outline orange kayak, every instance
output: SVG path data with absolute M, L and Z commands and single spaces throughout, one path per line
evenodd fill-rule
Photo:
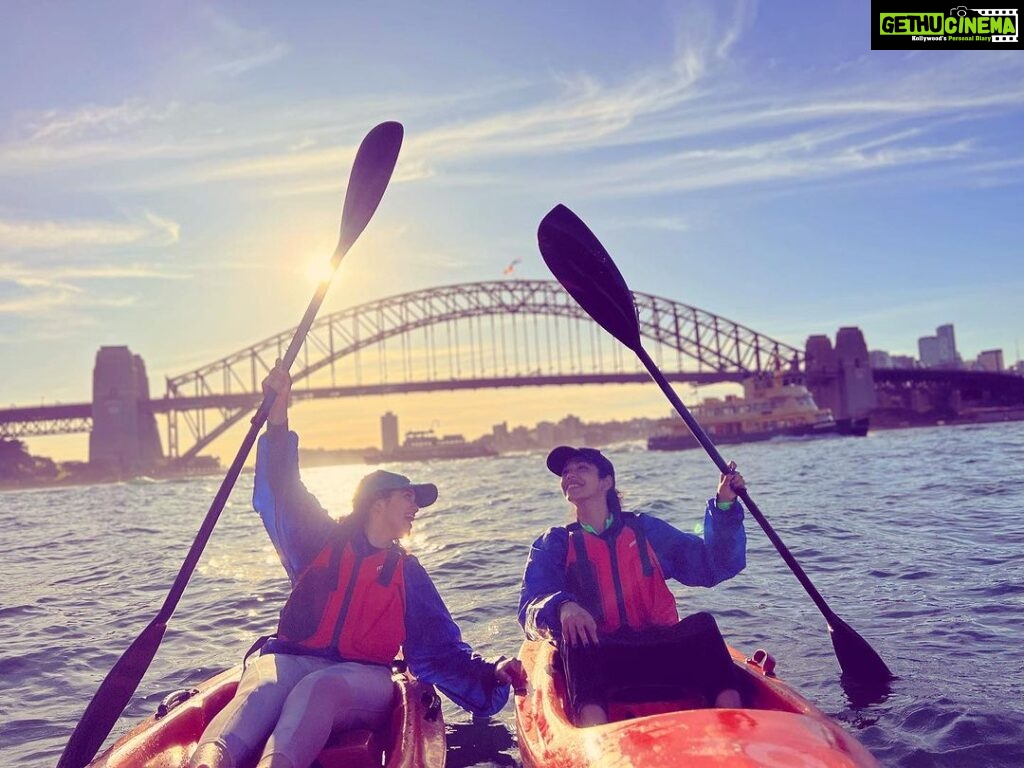
M 440 768 L 445 765 L 446 743 L 439 700 L 431 687 L 417 681 L 407 674 L 396 672 L 393 677 L 396 683 L 396 706 L 390 723 L 382 731 L 352 730 L 333 733 L 316 764 L 324 768 Z M 157 713 L 130 731 L 90 764 L 93 768 L 185 768 L 204 728 L 234 695 L 241 673 L 240 666 L 217 675 L 196 688 L 171 694 L 157 707 Z
M 750 693 L 744 709 L 689 708 L 697 703 L 687 701 L 630 703 L 608 702 L 610 723 L 577 729 L 566 715 L 564 675 L 551 643 L 526 641 L 519 654 L 530 680 L 530 694 L 516 699 L 516 721 L 519 747 L 523 765 L 550 768 L 577 768 L 588 765 L 609 768 L 680 766 L 695 768 L 711 766 L 801 768 L 877 768 L 878 763 L 859 742 L 771 673 L 771 664 L 757 665 L 730 648 L 735 663 L 750 677 Z

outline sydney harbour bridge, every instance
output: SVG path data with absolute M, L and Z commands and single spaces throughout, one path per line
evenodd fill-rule
M 556 281 L 506 280 L 435 287 L 380 299 L 323 316 L 314 323 L 292 368 L 294 400 L 450 390 L 643 382 L 648 378 L 633 354 L 599 328 Z M 282 357 L 296 329 L 290 328 L 193 370 L 166 379 L 164 395 L 151 397 L 142 359 L 122 347 L 101 348 L 94 373 L 92 403 L 0 409 L 0 436 L 13 437 L 90 432 L 90 462 L 105 450 L 122 450 L 141 457 L 162 455 L 155 416 L 166 417 L 166 446 L 170 459 L 188 461 L 235 424 L 251 415 L 261 399 L 260 383 L 277 358 Z M 741 381 L 748 376 L 783 369 L 804 373 L 820 405 L 832 407 L 839 417 L 855 406 L 859 398 L 845 396 L 844 381 L 858 372 L 876 386 L 896 390 L 925 386 L 1009 388 L 1010 398 L 1024 404 L 1024 379 L 1007 375 L 887 369 L 871 372 L 862 335 L 855 329 L 841 329 L 834 350 L 828 337 L 812 336 L 802 350 L 715 314 L 673 300 L 644 293 L 634 293 L 644 345 L 669 380 L 702 384 Z

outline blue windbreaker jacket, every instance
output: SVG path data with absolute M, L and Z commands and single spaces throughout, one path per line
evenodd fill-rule
M 706 504 L 703 537 L 681 531 L 661 519 L 645 514 L 637 516 L 647 540 L 651 544 L 666 579 L 674 579 L 686 585 L 710 587 L 736 575 L 745 567 L 746 538 L 743 523 L 743 507 L 738 498 L 730 510 L 718 510 L 712 497 Z M 566 560 L 569 543 L 568 530 L 564 527 L 553 527 L 532 545 L 526 567 L 520 597 L 519 620 L 529 639 L 556 638 L 560 637 L 559 607 L 567 601 L 583 602 L 566 589 Z M 600 534 L 604 538 L 614 535 L 623 524 L 617 519 L 609 528 Z

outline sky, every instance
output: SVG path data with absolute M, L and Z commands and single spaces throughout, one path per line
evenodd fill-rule
M 3 369 L 0 402 L 5 406 L 89 401 L 94 355 L 101 345 L 127 345 L 145 360 L 154 395 L 162 394 L 164 380 L 297 325 L 334 246 L 349 166 L 361 136 L 384 119 L 403 122 L 405 141 L 393 181 L 374 219 L 342 264 L 321 313 L 431 286 L 495 279 L 517 258 L 514 277 L 550 279 L 536 247 L 536 223 L 558 201 L 578 212 L 612 253 L 632 288 L 700 307 L 801 348 L 807 336 L 859 325 L 870 348 L 917 356 L 917 338 L 953 322 L 963 358 L 1001 347 L 1008 364 L 1018 359 L 1024 320 L 1020 222 L 1024 129 L 1024 60 L 1019 51 L 870 51 L 869 6 L 860 0 L 816 4 L 733 2 L 391 2 L 87 2 L 6 2 L 0 34 L 0 359 Z M 575 413 L 589 419 L 668 413 L 664 401 L 646 389 L 597 387 L 563 397 L 547 390 L 500 395 L 414 396 L 327 408 L 346 426 L 316 434 L 313 445 L 375 444 L 378 413 L 396 409 L 409 429 L 440 423 L 445 430 L 481 434 L 495 421 L 495 398 L 513 425 Z M 84 459 L 86 437 L 29 440 L 33 453 Z

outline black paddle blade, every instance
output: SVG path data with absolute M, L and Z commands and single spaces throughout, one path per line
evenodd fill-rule
M 83 714 L 69 740 L 57 764 L 57 768 L 83 768 L 91 761 L 111 730 L 133 694 L 155 656 L 166 628 L 166 623 L 154 621 L 142 632 L 117 661 L 105 678 Z
M 334 256 L 335 266 L 364 230 L 377 208 L 390 181 L 401 148 L 404 132 L 403 126 L 397 122 L 389 121 L 377 125 L 365 136 L 358 149 L 350 172 L 349 183 L 343 208 L 339 243 Z
M 611 257 L 594 234 L 579 217 L 564 205 L 558 204 L 542 220 L 538 229 L 538 245 L 543 258 L 549 269 L 564 288 L 595 321 L 622 343 L 635 351 L 641 347 L 638 313 L 631 292 Z
M 844 677 L 851 681 L 863 684 L 874 684 L 885 683 L 895 678 L 882 659 L 866 640 L 835 614 L 827 617 L 829 631 L 833 646 Z

